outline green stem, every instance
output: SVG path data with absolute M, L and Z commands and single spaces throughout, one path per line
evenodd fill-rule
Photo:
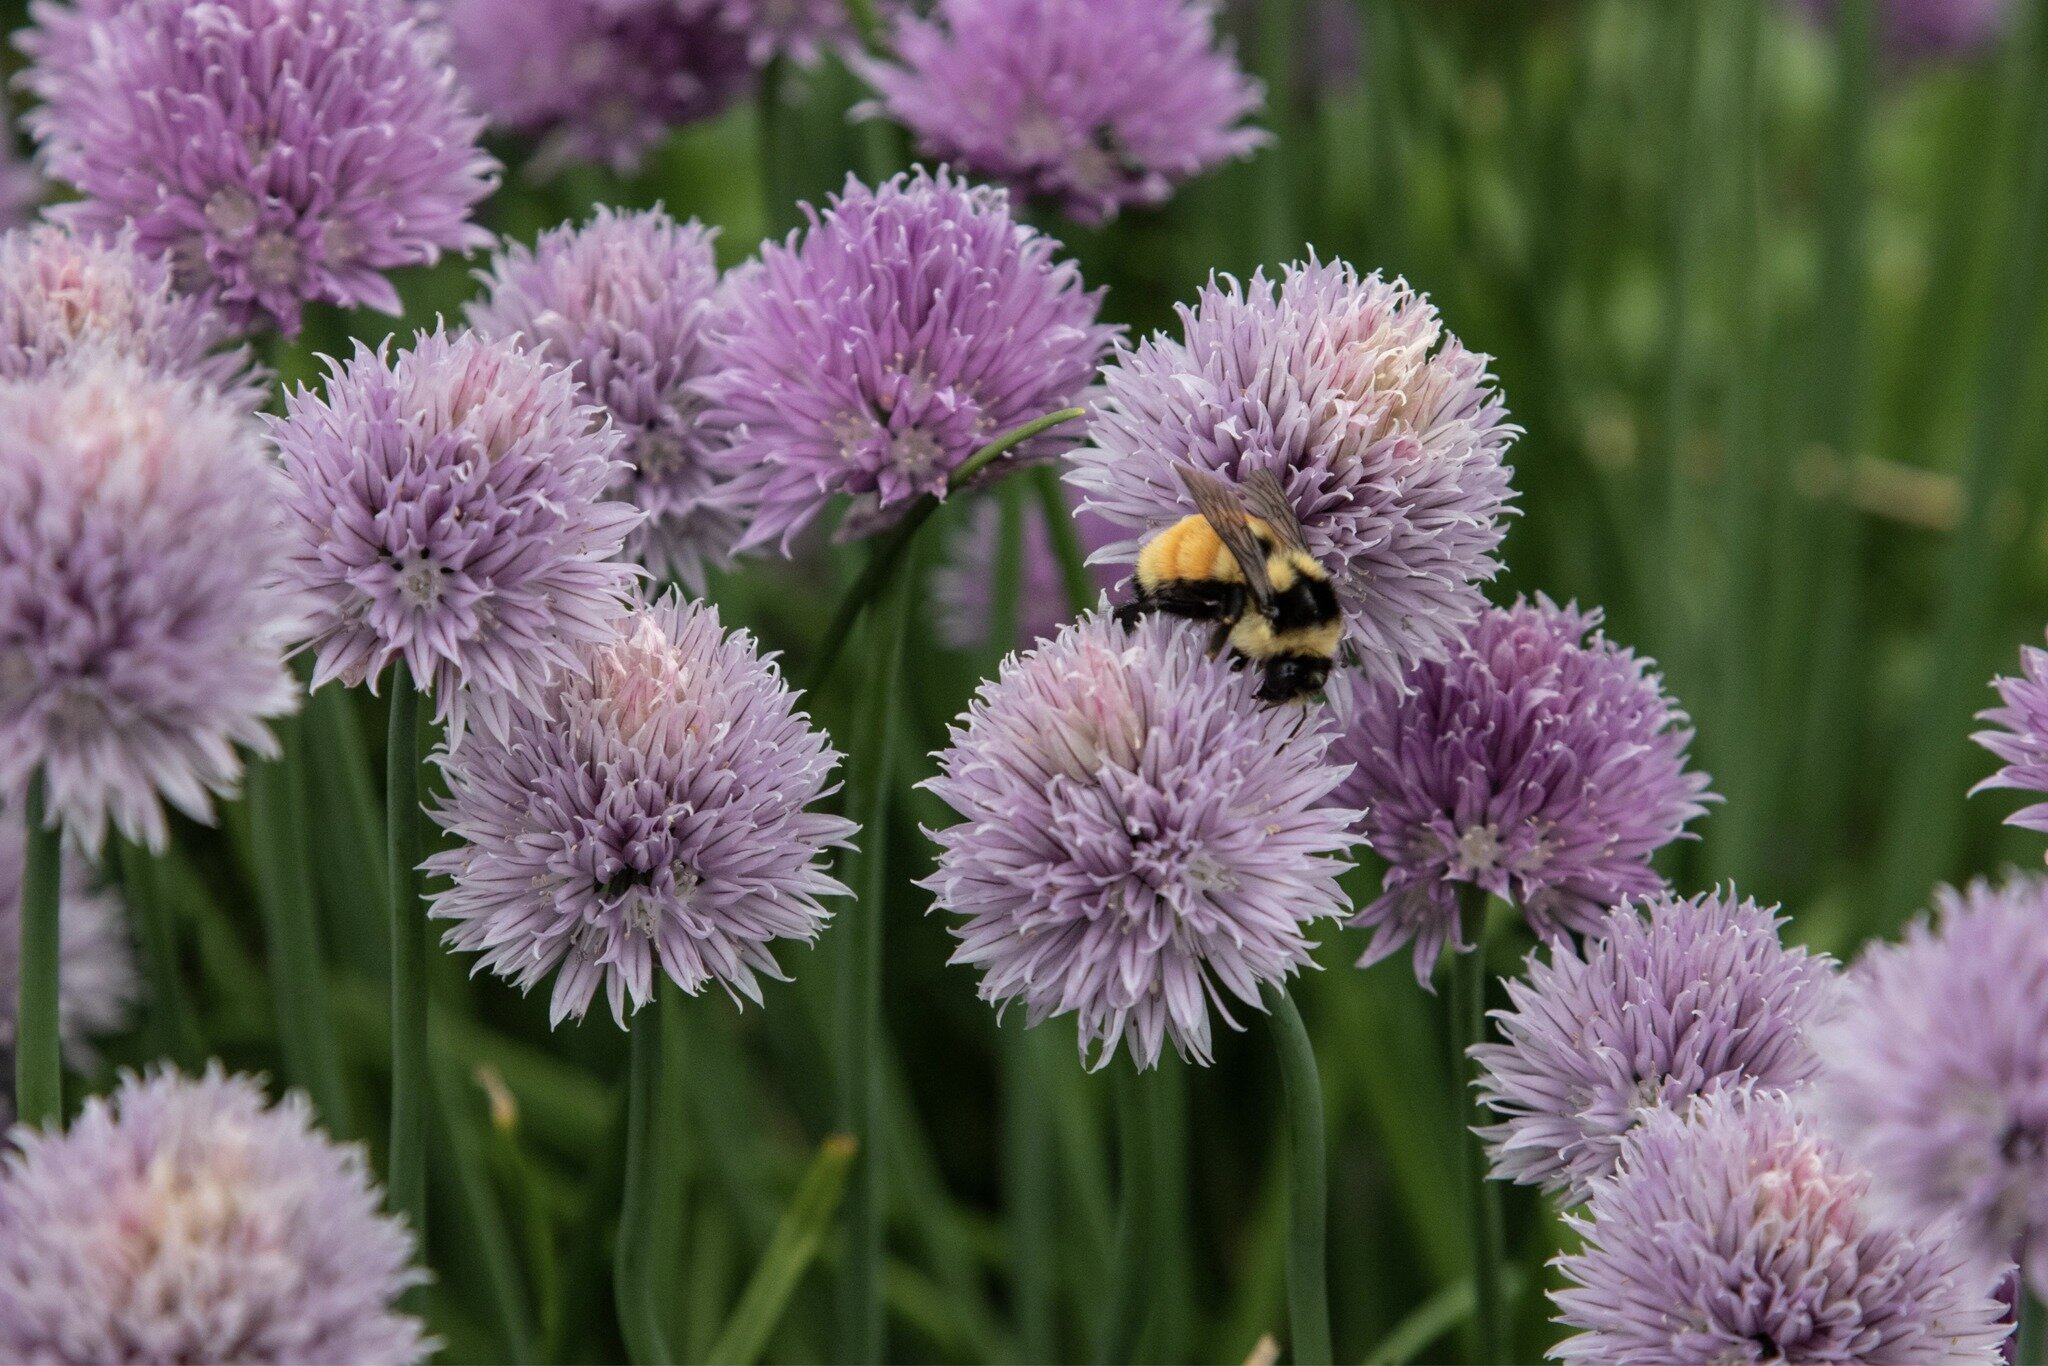
M 861 614 L 891 580 L 895 568 L 922 525 L 937 509 L 941 501 L 931 494 L 916 499 L 887 534 L 878 540 L 863 571 L 839 602 L 824 635 L 805 690 L 816 691 L 829 677 Z M 1086 416 L 1086 409 L 1073 407 L 1040 417 L 1003 434 L 974 453 L 948 477 L 948 495 L 964 490 L 985 468 L 1019 444 L 1055 426 Z
M 853 905 L 840 915 L 856 922 L 844 935 L 836 1006 L 841 1051 L 840 1127 L 854 1138 L 860 1152 L 847 1212 L 848 1241 L 838 1288 L 839 1354 L 844 1362 L 880 1362 L 887 1348 L 883 1293 L 887 1204 L 885 1179 L 890 1156 L 886 1148 L 883 988 L 890 776 L 894 758 L 898 683 L 917 576 L 913 567 L 900 568 L 872 625 L 872 654 L 858 729 L 867 770 L 850 792 L 849 810 L 861 829 Z
M 1139 1304 L 1143 1286 L 1149 1281 L 1151 1234 L 1143 1173 L 1149 1148 L 1141 1075 L 1134 1072 L 1116 1074 L 1114 1092 L 1119 1144 L 1119 1213 L 1113 1262 L 1103 1316 L 1098 1332 L 1096 1362 L 1109 1366 L 1132 1361 L 1143 1325 Z
M 123 898 L 138 934 L 149 991 L 148 1012 L 150 1037 L 158 1055 L 170 1058 L 180 1069 L 190 1072 L 198 1067 L 202 1056 L 182 983 L 175 918 L 157 878 L 154 863 L 147 851 L 132 841 L 116 837 Z
M 1290 1212 L 1287 1257 L 1288 1298 L 1292 1333 L 1292 1359 L 1299 1366 L 1325 1366 L 1334 1360 L 1328 1302 L 1326 1137 L 1321 1079 L 1309 1036 L 1297 1008 L 1284 988 L 1270 982 L 1261 991 L 1269 1015 L 1281 1072 L 1286 1108 L 1285 1130 L 1289 1151 Z
M 1077 616 L 1096 606 L 1099 594 L 1075 529 L 1072 512 L 1065 501 L 1058 467 L 1048 465 L 1032 470 L 1032 479 L 1060 571 L 1070 611 Z
M 252 762 L 248 775 L 248 806 L 275 1006 L 287 1080 L 307 1092 L 326 1128 L 344 1137 L 353 1132 L 326 992 L 326 979 L 312 883 L 305 776 L 302 761 L 305 730 L 298 716 L 272 722 L 283 751 L 278 760 Z
M 1259 152 L 1260 206 L 1251 223 L 1258 236 L 1256 257 L 1271 268 L 1293 257 L 1301 244 L 1294 211 L 1292 161 L 1298 147 L 1303 146 L 1301 109 L 1295 90 L 1302 4 L 1287 0 L 1255 7 L 1260 20 L 1257 40 L 1260 74 L 1266 87 L 1266 121 L 1274 137 Z
M 62 1122 L 62 1067 L 59 1044 L 58 1002 L 60 966 L 59 903 L 62 852 L 60 827 L 45 827 L 45 779 L 39 770 L 30 781 L 24 813 L 26 840 L 21 892 L 19 959 L 15 1046 L 17 1122 L 38 1128 Z
M 455 1065 L 439 1059 L 435 1071 L 434 1115 L 438 1154 L 436 1183 L 445 1179 L 457 1195 L 456 1205 L 464 1236 L 482 1267 L 487 1303 L 499 1334 L 498 1349 L 505 1363 L 534 1361 L 536 1353 L 531 1310 L 524 1282 L 519 1271 L 519 1253 L 492 1179 L 492 1168 L 473 1091 Z
M 391 1121 L 387 1182 L 390 1206 L 407 1220 L 422 1251 L 426 1246 L 426 1151 L 429 1090 L 428 986 L 427 981 L 428 933 L 417 868 L 421 860 L 419 778 L 420 774 L 419 697 L 409 670 L 402 662 L 392 668 L 388 727 L 386 791 L 388 901 L 391 941 Z
M 787 105 L 789 86 L 789 59 L 778 54 L 761 73 L 757 96 L 757 127 L 765 227 L 769 239 L 779 239 L 798 222 L 791 170 L 794 159 L 791 112 Z
M 824 1140 L 730 1317 L 704 1359 L 734 1366 L 750 1366 L 761 1355 L 804 1273 L 816 1257 L 840 1201 L 849 1171 L 858 1153 L 856 1140 L 847 1135 L 830 1135 Z
M 1475 946 L 1469 953 L 1452 952 L 1449 998 L 1452 1079 L 1455 1087 L 1453 1112 L 1458 1124 L 1457 1143 L 1464 1167 L 1475 1294 L 1475 1351 L 1478 1361 L 1504 1361 L 1506 1323 L 1502 1290 L 1503 1236 L 1499 1191 L 1487 1177 L 1484 1150 L 1473 1125 L 1477 1103 L 1471 1090 L 1472 1068 L 1468 1050 L 1485 1039 L 1485 987 L 1487 982 L 1484 895 L 1465 887 L 1460 897 L 1461 920 L 1470 932 Z
M 657 989 L 654 1012 L 644 1012 L 629 1029 L 629 1053 L 627 1142 L 623 1197 L 615 1248 L 614 1292 L 618 1317 L 630 1360 L 637 1366 L 660 1366 L 673 1360 L 661 1311 L 668 1290 L 658 1272 L 664 1259 L 662 1237 L 675 1231 L 676 1203 L 663 1197 L 672 1193 L 663 1177 L 664 1168 L 674 1167 L 677 1155 L 671 1146 L 680 1136 L 664 1131 L 664 1049 L 666 1029 L 660 1013 L 673 1010 L 665 984 Z
M 2015 1361 L 2026 1366 L 2036 1363 L 2048 1362 L 2048 1307 L 2029 1290 L 2023 1278 L 2015 1288 L 2016 1348 Z

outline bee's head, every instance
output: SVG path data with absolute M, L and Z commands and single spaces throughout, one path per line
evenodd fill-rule
M 1260 700 L 1272 703 L 1284 703 L 1320 691 L 1326 683 L 1333 662 L 1329 658 L 1310 655 L 1289 654 L 1273 657 L 1266 662 L 1263 681 L 1256 695 Z

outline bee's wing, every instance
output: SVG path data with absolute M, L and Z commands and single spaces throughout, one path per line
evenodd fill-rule
M 1265 522 L 1282 548 L 1309 553 L 1301 526 L 1280 482 L 1270 470 L 1258 470 L 1246 476 L 1241 487 L 1243 503 L 1252 515 Z
M 1268 578 L 1265 554 L 1251 530 L 1245 507 L 1234 490 L 1208 474 L 1186 466 L 1178 466 L 1178 471 L 1198 510 L 1238 563 L 1253 603 L 1263 613 L 1273 603 L 1273 591 Z

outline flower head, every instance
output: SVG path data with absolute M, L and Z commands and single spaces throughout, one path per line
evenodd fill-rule
M 983 969 L 980 996 L 993 1003 L 1022 1000 L 1029 1025 L 1071 1011 L 1077 1018 L 1083 1057 L 1094 1044 L 1101 1067 L 1125 1040 L 1138 1067 L 1154 1066 L 1167 1038 L 1182 1055 L 1206 1063 L 1211 1055 L 1210 1007 L 1230 1023 L 1229 1000 L 1260 1009 L 1260 986 L 1282 981 L 1309 962 L 1308 924 L 1345 908 L 1338 882 L 1356 814 L 1324 804 L 1343 770 L 1325 761 L 1332 737 L 1319 713 L 1257 703 L 1257 678 L 1206 651 L 1201 633 L 1156 616 L 1127 632 L 1099 610 L 1062 629 L 1050 643 L 1004 662 L 998 679 L 984 684 L 927 785 L 963 819 L 933 836 L 942 848 L 936 872 L 925 882 L 940 909 L 964 919 L 953 961 Z
M 864 62 L 864 71 L 881 95 L 877 108 L 913 129 L 926 153 L 1006 183 L 1023 196 L 1052 200 L 1076 220 L 1092 222 L 1112 217 L 1126 204 L 1153 205 L 1168 199 L 1176 182 L 1249 153 L 1267 138 L 1242 122 L 1264 102 L 1262 90 L 1215 41 L 1213 7 L 1202 0 L 941 0 L 930 20 L 907 15 L 893 27 L 894 62 Z
M 1552 1292 L 1561 1323 L 1580 1330 L 1551 1351 L 1561 1361 L 1610 1363 L 1867 1363 L 1871 1366 L 1938 1366 L 1958 1362 L 1997 1362 L 2008 1330 L 1988 1281 L 1972 1274 L 1948 1227 L 1930 1221 L 1900 1228 L 1873 1219 L 1867 1208 L 1868 1177 L 1822 1136 L 1782 1093 L 1739 1088 L 1700 1098 L 1688 1111 L 1658 1109 L 1624 1142 L 1615 1176 L 1596 1182 L 1585 1217 L 1566 1217 L 1585 1245 L 1556 1261 L 1570 1287 Z
M 0 1259 L 0 1359 L 35 1361 L 421 1361 L 430 1351 L 418 1321 L 395 1310 L 398 1295 L 424 1278 L 411 1265 L 414 1241 L 401 1222 L 382 1213 L 360 1147 L 339 1145 L 313 1127 L 309 1106 L 297 1093 L 272 1108 L 252 1080 L 224 1075 L 217 1064 L 196 1081 L 163 1070 L 142 1078 L 129 1074 L 110 1098 L 89 1100 L 67 1132 L 15 1130 L 16 1149 L 0 1167 Z
M 628 505 L 601 500 L 620 473 L 617 432 L 579 399 L 573 374 L 513 342 L 435 331 L 392 358 L 358 344 L 352 360 L 331 363 L 324 399 L 303 388 L 287 397 L 287 414 L 271 426 L 289 480 L 290 578 L 314 599 L 315 687 L 331 679 L 370 684 L 398 659 L 459 735 L 471 710 L 502 736 L 514 701 L 536 701 L 554 669 L 577 666 L 576 646 L 606 640 L 631 591 L 636 571 L 612 560 L 641 515 Z
M 713 333 L 711 372 L 702 383 L 708 426 L 730 435 L 717 460 L 731 477 L 725 497 L 753 514 L 739 549 L 792 540 L 839 493 L 860 498 L 864 522 L 893 517 L 921 494 L 945 495 L 951 473 L 979 448 L 1017 426 L 1076 403 L 1115 331 L 1096 322 L 1100 294 L 1085 291 L 1075 265 L 1054 259 L 1058 243 L 1013 220 L 1004 192 L 921 171 L 870 189 L 854 181 L 788 243 L 764 245 L 759 260 L 734 273 Z M 1052 458 L 1076 439 L 1062 426 L 1033 438 L 1003 458 L 1004 466 Z
M 120 1029 L 137 996 L 138 984 L 124 922 L 123 909 L 116 897 L 97 886 L 85 861 L 68 848 L 63 855 L 59 918 L 59 1039 L 75 1068 L 92 1065 L 91 1038 Z M 24 862 L 25 835 L 18 817 L 0 808 L 0 1072 L 11 1076 L 19 975 L 20 893 Z M 0 1094 L 0 1126 L 12 1120 L 11 1093 Z
M 1992 681 L 2004 705 L 1979 713 L 1979 718 L 1998 728 L 1976 732 L 1972 738 L 2004 763 L 1998 772 L 1976 785 L 1972 792 L 2001 788 L 2048 794 L 2048 652 L 2036 647 L 2022 647 L 2022 676 L 1997 678 Z M 2048 802 L 2036 802 L 2007 817 L 2007 824 L 2048 833 Z
M 710 232 L 694 221 L 680 225 L 659 209 L 617 213 L 601 206 L 587 225 L 544 232 L 533 249 L 510 245 L 485 277 L 486 294 L 468 307 L 469 322 L 486 337 L 518 337 L 522 345 L 575 372 L 582 400 L 602 407 L 625 439 L 620 454 L 627 467 L 609 491 L 647 513 L 627 542 L 628 553 L 659 574 L 673 574 L 698 594 L 704 590 L 704 564 L 723 563 L 743 527 L 738 517 L 710 499 L 713 477 L 690 383 L 704 371 L 703 327 L 717 279 Z
M 1814 1035 L 1823 1068 L 1816 1093 L 1821 1113 L 1854 1154 L 1871 1166 L 1879 1190 L 1895 1207 L 1919 1218 L 1950 1210 L 1959 1216 L 1981 1272 L 2017 1259 L 2036 1295 L 2048 1294 L 2048 879 L 2016 876 L 2000 887 L 1979 881 L 1959 893 L 1944 888 L 1937 896 L 1937 923 L 1912 926 L 1901 944 L 1872 946 L 1848 976 L 1845 1007 L 1838 1018 Z
M 1541 938 L 1598 932 L 1602 913 L 1626 897 L 1650 895 L 1664 886 L 1649 858 L 1704 811 L 1708 778 L 1686 769 L 1687 719 L 1665 694 L 1651 663 L 1598 634 L 1599 615 L 1540 598 L 1485 611 L 1444 661 L 1413 664 L 1399 680 L 1379 679 L 1363 691 L 1338 753 L 1356 765 L 1340 798 L 1368 812 L 1363 828 L 1374 850 L 1390 863 L 1381 895 L 1352 923 L 1375 930 L 1361 965 L 1379 961 L 1413 939 L 1415 972 L 1425 984 L 1445 941 L 1465 951 L 1456 884 L 1466 883 L 1515 903 Z
M 145 371 L 134 358 L 92 354 L 33 378 L 0 381 L 0 799 L 17 804 L 38 768 L 46 776 L 49 811 L 89 850 L 97 851 L 110 818 L 129 837 L 161 847 L 167 836 L 163 799 L 198 819 L 210 816 L 211 795 L 231 792 L 241 772 L 236 744 L 270 755 L 276 746 L 264 720 L 293 710 L 298 693 L 283 657 L 304 621 L 299 602 L 274 582 L 285 549 L 276 527 L 279 484 L 246 411 L 211 389 Z
M 49 174 L 77 187 L 84 197 L 51 213 L 87 232 L 107 235 L 132 222 L 139 249 L 169 261 L 177 286 L 219 304 L 239 327 L 268 322 L 294 335 L 307 300 L 401 311 L 385 271 L 488 244 L 489 234 L 469 221 L 470 209 L 494 188 L 496 164 L 476 146 L 481 124 L 465 107 L 441 53 L 438 31 L 403 0 L 96 0 L 74 10 L 42 0 L 20 45 L 33 61 L 22 80 L 43 102 L 26 116 Z
M 446 940 L 527 990 L 554 971 L 551 1019 L 581 1018 L 601 983 L 618 1022 L 652 998 L 657 967 L 692 995 L 714 981 L 735 996 L 761 1000 L 755 973 L 781 978 L 770 945 L 780 939 L 814 940 L 828 917 L 818 898 L 846 891 L 825 872 L 826 854 L 854 833 L 850 821 L 807 809 L 830 792 L 836 754 L 796 706 L 797 697 L 748 634 L 724 632 L 716 608 L 670 597 L 634 610 L 531 708 L 518 708 L 505 738 L 480 737 L 441 757 L 450 792 L 434 816 L 459 842 L 425 866 L 452 879 L 431 907 L 433 916 L 454 922 Z
M 1156 334 L 1109 366 L 1091 445 L 1074 453 L 1069 479 L 1106 518 L 1139 534 L 1104 553 L 1131 562 L 1144 537 L 1196 511 L 1177 471 L 1185 465 L 1236 480 L 1259 468 L 1274 471 L 1290 499 L 1311 550 L 1332 574 L 1345 615 L 1346 640 L 1368 675 L 1386 681 L 1417 659 L 1442 657 L 1485 605 L 1477 584 L 1493 576 L 1511 493 L 1504 454 L 1514 431 L 1482 358 L 1445 333 L 1434 307 L 1402 283 L 1360 276 L 1346 263 L 1287 266 L 1280 280 L 1211 281 L 1194 308 L 1182 307 L 1183 342 Z
M 1586 1199 L 1595 1180 L 1612 1174 L 1624 1140 L 1654 1109 L 1685 1109 L 1695 1098 L 1744 1084 L 1789 1090 L 1810 1079 L 1818 1065 L 1804 1032 L 1830 998 L 1833 961 L 1782 945 L 1772 910 L 1712 892 L 1687 899 L 1664 893 L 1611 910 L 1582 951 L 1554 942 L 1548 963 L 1531 954 L 1525 979 L 1505 983 L 1514 1009 L 1493 1014 L 1505 1043 L 1478 1046 L 1480 1098 L 1504 1119 L 1482 1134 L 1490 1141 L 1494 1177 L 1568 1193 L 1574 1203 Z
M 748 36 L 728 20 L 722 0 L 445 0 L 455 65 L 495 126 L 545 136 L 536 169 L 551 170 L 578 160 L 595 159 L 627 173 L 675 126 L 714 115 L 747 89 L 753 78 Z
M 259 406 L 264 389 L 246 346 L 223 349 L 230 335 L 224 319 L 202 301 L 174 294 L 167 267 L 135 249 L 131 232 L 103 241 L 85 240 L 58 226 L 43 224 L 0 234 L 0 377 L 16 379 L 40 375 L 79 352 L 96 351 L 131 357 L 150 372 L 192 379 L 214 388 L 250 411 Z
M 992 642 L 994 623 L 993 603 L 1002 536 L 1002 510 L 995 499 L 984 499 L 975 505 L 949 539 L 946 560 L 933 574 L 931 584 L 935 625 L 940 638 L 952 648 L 966 650 L 997 644 L 1003 649 L 1027 647 L 1052 637 L 1070 617 L 1065 579 L 1042 512 L 1035 504 L 1023 508 L 1015 640 Z M 1091 513 L 1069 513 L 1083 553 L 1094 551 L 1114 538 L 1114 529 Z M 1092 582 L 1099 591 L 1113 589 L 1122 571 L 1099 565 L 1092 569 Z

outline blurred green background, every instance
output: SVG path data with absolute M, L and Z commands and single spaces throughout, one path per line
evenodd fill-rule
M 2007 37 L 1973 55 L 1909 57 L 1888 51 L 1860 5 L 1826 29 L 1768 0 L 1258 0 L 1231 11 L 1240 51 L 1268 82 L 1274 146 L 1104 230 L 1054 224 L 1133 333 L 1163 326 L 1212 270 L 1245 274 L 1313 251 L 1406 277 L 1434 298 L 1453 332 L 1490 355 L 1523 436 L 1511 452 L 1522 500 L 1495 597 L 1538 591 L 1605 607 L 1611 635 L 1656 657 L 1699 728 L 1694 754 L 1725 798 L 1665 869 L 1688 890 L 1726 879 L 1791 915 L 1790 936 L 1846 957 L 1926 904 L 1930 885 L 2040 858 L 2039 838 L 2000 827 L 2011 794 L 1964 798 L 1993 765 L 1967 738 L 1987 684 L 2048 621 L 2043 245 L 2048 231 L 2048 42 L 2037 4 L 2016 0 Z M 892 852 L 887 1009 L 893 1056 L 888 1291 L 892 1353 L 916 1361 L 1087 1357 L 1112 1238 L 1116 1168 L 1106 1077 L 1080 1071 L 1071 1026 L 999 1029 L 909 878 L 930 866 L 924 826 L 948 820 L 929 796 L 906 792 Z M 608 1245 L 619 1199 L 624 1038 L 603 1014 L 550 1033 L 544 1008 L 442 954 L 437 965 L 439 1072 L 430 1315 L 452 1359 L 616 1359 Z M 1440 1003 L 1416 990 L 1405 957 L 1357 974 L 1362 935 L 1333 932 L 1300 996 L 1324 1070 L 1330 1131 L 1332 1288 L 1339 1358 L 1454 1360 L 1465 1252 L 1449 1137 L 1455 1123 Z M 755 1011 L 706 997 L 687 1010 L 686 1237 L 675 1258 L 671 1337 L 692 1360 L 705 1354 L 831 1121 L 832 960 L 847 936 L 828 934 Z M 1212 1068 L 1168 1064 L 1150 1086 L 1171 1116 L 1145 1176 L 1167 1219 L 1149 1265 L 1147 1357 L 1238 1361 L 1285 1324 L 1277 1075 L 1257 1028 L 1222 1040 Z M 721 259 L 734 262 L 876 152 L 876 130 L 845 122 L 859 85 L 830 65 L 785 81 L 783 155 L 767 156 L 758 104 L 677 133 L 634 178 L 582 167 L 540 183 L 521 173 L 525 145 L 497 144 L 510 170 L 484 221 L 519 239 L 601 203 L 653 204 L 721 226 Z M 244 808 L 213 832 L 187 826 L 152 874 L 169 907 L 183 1015 L 153 1006 L 108 1063 L 207 1053 L 284 1078 Z M 313 794 L 329 992 L 354 1107 L 335 1127 L 377 1144 L 385 1062 L 379 874 L 345 854 L 343 783 L 377 784 L 382 713 L 373 698 L 336 695 L 310 717 L 353 747 Z M 821 555 L 795 565 L 754 563 L 716 583 L 714 597 L 802 672 L 856 556 Z M 918 622 L 898 774 L 914 781 L 994 655 L 950 653 Z M 1540 1289 L 1562 1226 L 1519 1189 L 1508 1202 L 1523 1353 L 1553 1341 Z M 831 1351 L 831 1288 L 814 1270 L 771 1335 L 769 1359 L 810 1361 Z M 1052 1302 L 1018 1302 L 1006 1273 L 1020 1228 L 1054 1237 L 1061 1277 Z M 473 262 L 403 277 L 407 329 L 460 313 Z M 314 354 L 393 330 L 391 319 L 317 311 L 283 369 L 310 378 Z M 1005 1193 L 1032 1161 L 1059 1193 L 1047 1224 L 1019 1223 Z M 857 663 L 810 704 L 836 736 L 850 733 Z M 1043 1078 L 1050 1113 L 1017 1113 L 1000 1081 L 1026 1067 Z M 1510 927 L 1495 963 L 1509 965 L 1529 941 Z

